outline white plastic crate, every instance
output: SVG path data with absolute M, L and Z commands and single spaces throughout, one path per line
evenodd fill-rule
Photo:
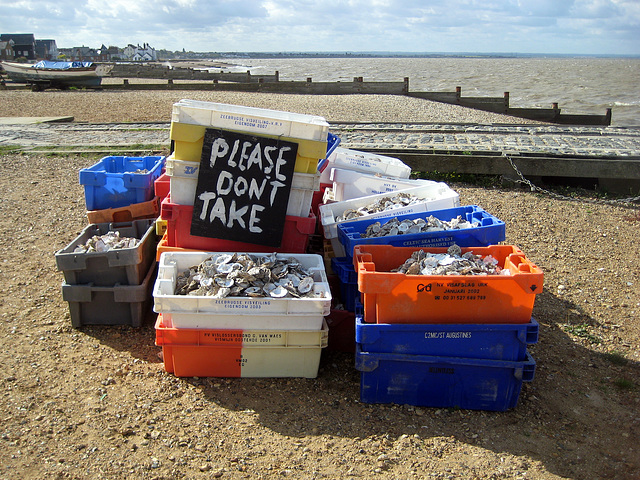
M 167 158 L 166 172 L 170 179 L 170 193 L 172 203 L 180 205 L 193 205 L 194 201 L 199 171 L 199 163 L 188 161 L 176 160 L 173 155 Z M 320 186 L 320 175 L 294 172 L 292 180 L 286 215 L 301 217 L 308 217 L 310 212 L 313 194 Z
M 331 179 L 333 183 L 333 201 L 341 201 L 366 196 L 397 191 L 398 190 L 426 185 L 432 185 L 439 182 L 428 180 L 421 180 L 401 179 L 367 174 L 350 170 L 332 168 L 331 175 Z
M 183 99 L 173 105 L 172 122 L 210 126 L 222 129 L 262 134 L 283 136 L 316 141 L 327 141 L 329 129 L 329 124 L 323 117 L 282 111 L 226 104 Z
M 441 209 L 459 207 L 460 205 L 459 195 L 447 185 L 441 182 L 437 183 L 404 189 L 389 193 L 385 193 L 325 204 L 319 206 L 320 219 L 323 229 L 324 238 L 330 240 L 336 257 L 341 257 L 346 255 L 344 247 L 338 239 L 338 223 L 373 218 L 391 217 L 403 213 L 415 213 Z M 398 194 L 400 192 L 426 199 L 414 204 L 358 217 L 352 220 L 346 220 L 339 222 L 336 219 L 349 209 L 355 210 L 375 202 L 382 198 Z
M 216 298 L 208 296 L 175 295 L 176 280 L 179 273 L 211 257 L 217 257 L 221 252 L 210 253 L 206 252 L 163 252 L 160 258 L 157 279 L 153 289 L 154 311 L 158 313 L 169 314 L 174 325 L 181 321 L 192 322 L 191 314 L 206 314 L 233 315 L 237 316 L 259 317 L 267 321 L 275 320 L 279 317 L 284 323 L 289 315 L 321 317 L 330 314 L 331 294 L 322 257 L 318 255 L 306 254 L 278 254 L 278 258 L 296 258 L 312 275 L 315 282 L 313 289 L 315 297 L 289 298 L 251 297 L 236 297 Z M 184 316 L 180 321 L 176 315 Z M 319 328 L 316 321 L 313 328 Z M 261 255 L 254 252 L 248 255 Z M 276 328 L 284 328 L 280 325 Z M 245 328 L 257 328 L 253 326 Z
M 345 148 L 337 147 L 332 154 L 328 157 L 329 162 L 321 177 L 321 183 L 330 183 L 330 172 L 331 168 L 339 168 L 357 171 L 369 174 L 381 174 L 389 177 L 402 178 L 409 178 L 412 169 L 397 158 Z

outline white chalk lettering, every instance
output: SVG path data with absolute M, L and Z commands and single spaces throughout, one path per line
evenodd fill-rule
M 242 171 L 246 170 L 246 166 L 244 164 L 243 166 L 243 161 L 248 159 L 250 154 L 247 153 L 247 151 L 252 145 L 252 143 L 248 141 L 244 141 L 242 146 L 242 150 L 240 158 L 238 162 L 238 168 Z M 260 144 L 256 144 L 256 148 L 260 148 Z
M 222 171 L 219 175 L 217 180 L 216 191 L 218 195 L 228 195 L 233 187 L 233 176 L 230 172 L 226 171 Z M 225 186 L 225 181 L 227 181 L 227 186 Z
M 264 150 L 264 154 L 265 158 L 269 163 L 269 165 L 264 168 L 264 172 L 267 176 L 270 173 L 273 167 L 274 163 L 273 159 L 271 157 L 271 153 L 273 150 L 277 150 L 277 147 L 273 146 L 266 146 Z
M 255 197 L 256 200 L 260 200 L 265 188 L 267 181 L 266 177 L 262 179 L 262 184 L 258 185 L 257 179 L 253 178 L 252 177 L 249 187 L 248 195 L 250 199 Z
M 285 185 L 285 184 L 281 182 L 277 181 L 273 180 L 275 181 L 269 182 L 272 187 L 270 198 L 270 204 L 272 207 L 275 200 L 275 197 L 277 193 L 278 188 L 286 186 Z
M 248 188 L 248 184 L 245 178 L 241 176 L 239 176 L 236 180 L 234 186 L 234 193 L 238 196 L 244 195 L 247 192 Z
M 263 229 L 256 225 L 261 220 L 257 216 L 257 212 L 263 211 L 265 207 L 263 206 L 254 204 L 251 209 L 249 221 L 249 231 L 252 233 L 261 233 Z
M 216 138 L 212 143 L 211 149 L 210 160 L 210 166 L 213 168 L 215 165 L 217 158 L 223 157 L 228 153 L 229 147 L 227 143 L 224 138 Z
M 283 147 L 281 148 L 280 148 L 278 157 L 276 161 L 276 171 L 275 175 L 278 180 L 285 181 L 287 177 L 286 176 L 281 174 L 280 171 L 280 167 L 284 165 L 286 165 L 287 161 L 282 158 L 284 153 L 291 150 L 291 148 L 289 147 Z
M 248 159 L 247 164 L 247 171 L 251 168 L 253 164 L 256 164 L 261 171 L 263 169 L 262 160 L 262 153 L 260 144 L 258 142 L 255 146 Z
M 213 222 L 217 217 L 223 225 L 226 223 L 226 211 L 224 202 L 222 197 L 218 197 L 212 209 L 210 214 L 209 221 Z
M 236 140 L 233 145 L 233 148 L 228 160 L 227 164 L 232 167 L 236 167 L 237 165 L 235 161 L 233 160 L 235 156 L 237 153 L 239 144 L 239 140 Z
M 248 206 L 245 206 L 239 209 L 236 209 L 236 201 L 232 200 L 230 207 L 227 227 L 232 229 L 235 220 L 242 228 L 246 228 L 245 220 L 241 217 L 248 211 Z
M 203 192 L 203 193 L 199 195 L 199 199 L 203 201 L 204 203 L 199 217 L 201 220 L 205 220 L 207 211 L 209 206 L 209 201 L 215 198 L 216 198 L 216 194 L 212 192 Z

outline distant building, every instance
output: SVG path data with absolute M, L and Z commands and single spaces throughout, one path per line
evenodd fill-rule
M 37 59 L 56 60 L 58 56 L 58 49 L 55 40 L 46 39 L 48 40 L 35 40 L 36 54 Z
M 14 43 L 13 47 L 14 53 L 14 58 L 24 57 L 28 60 L 36 60 L 36 42 L 33 34 L 0 34 L 0 41 L 8 41 L 12 40 Z
M 14 51 L 13 47 L 14 43 L 12 39 L 8 41 L 0 41 L 0 60 L 14 60 L 15 56 L 14 55 Z
M 123 59 L 133 61 L 140 62 L 157 61 L 157 54 L 155 49 L 145 42 L 141 48 L 140 45 L 133 46 L 135 45 L 130 44 L 123 49 Z

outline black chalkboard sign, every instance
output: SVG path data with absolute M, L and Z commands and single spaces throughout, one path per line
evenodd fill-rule
M 190 235 L 238 241 L 280 248 L 298 147 L 296 143 L 216 129 L 206 129 L 198 177 Z

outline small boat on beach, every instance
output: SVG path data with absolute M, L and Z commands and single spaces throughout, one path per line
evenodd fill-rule
M 67 62 L 43 60 L 34 64 L 26 64 L 2 61 L 0 64 L 8 76 L 13 82 L 30 84 L 33 91 L 39 91 L 48 88 L 54 88 L 67 89 L 72 86 L 89 87 L 98 87 L 101 83 L 102 77 L 110 72 L 113 66 L 108 64 L 98 64 L 91 62 Z

